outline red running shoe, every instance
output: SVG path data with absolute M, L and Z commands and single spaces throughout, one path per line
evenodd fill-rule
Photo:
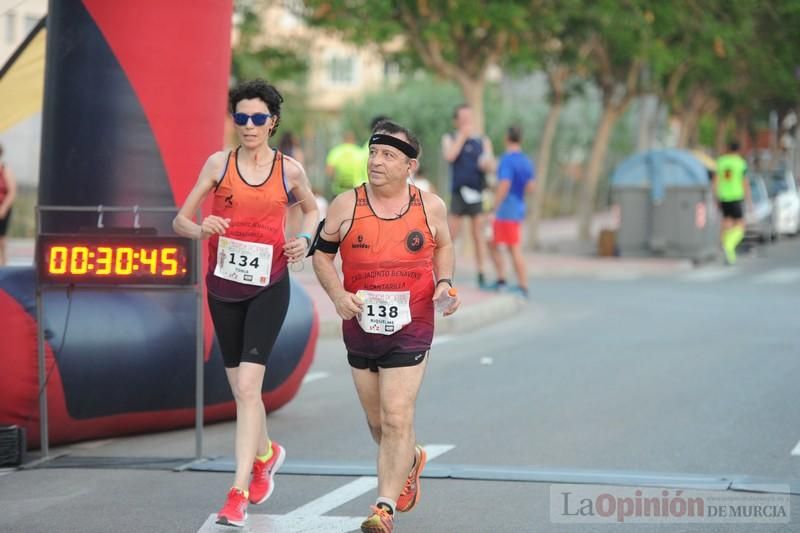
M 393 515 L 391 514 L 385 509 L 379 506 L 371 506 L 373 514 L 366 519 L 361 525 L 361 529 L 362 533 L 393 533 Z
M 420 476 L 426 464 L 426 452 L 420 445 L 415 445 L 416 458 L 416 462 L 414 467 L 409 474 L 405 485 L 397 501 L 396 510 L 400 512 L 408 512 L 415 506 L 419 499 L 421 494 L 420 481 Z
M 221 510 L 218 512 L 216 524 L 240 527 L 243 527 L 247 518 L 247 512 L 248 500 L 243 491 L 237 488 L 233 487 L 229 492 L 225 503 Z
M 285 449 L 279 444 L 272 442 L 272 455 L 269 460 L 262 462 L 256 458 L 253 465 L 251 481 L 249 487 L 249 501 L 253 504 L 261 504 L 269 498 L 274 489 L 274 475 L 282 465 L 285 459 L 286 455 Z

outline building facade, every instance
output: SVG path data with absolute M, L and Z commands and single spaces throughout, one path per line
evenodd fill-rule
M 9 58 L 40 20 L 46 15 L 48 0 L 0 0 L 0 65 L 4 65 Z

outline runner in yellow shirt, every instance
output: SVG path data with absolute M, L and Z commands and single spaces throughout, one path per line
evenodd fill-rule
M 721 232 L 721 241 L 727 263 L 731 265 L 736 262 L 736 247 L 742 240 L 745 234 L 744 215 L 744 200 L 749 206 L 751 202 L 750 184 L 747 178 L 747 163 L 739 153 L 739 144 L 733 141 L 729 146 L 729 151 L 718 159 L 716 173 L 713 180 L 713 187 L 718 199 L 723 218 Z
M 355 135 L 351 132 L 345 132 L 344 142 L 331 149 L 326 158 L 326 172 L 332 179 L 332 194 L 336 196 L 346 191 L 353 189 L 366 182 L 366 176 L 364 168 L 366 162 L 363 157 L 362 148 L 355 144 Z

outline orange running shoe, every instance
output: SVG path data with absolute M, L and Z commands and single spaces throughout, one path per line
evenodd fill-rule
M 240 527 L 243 527 L 247 518 L 247 511 L 248 500 L 243 491 L 234 487 L 229 492 L 225 504 L 218 513 L 216 522 L 217 524 Z
M 378 506 L 370 506 L 374 513 L 366 519 L 361 525 L 361 529 L 362 533 L 392 533 L 393 529 L 393 515 L 388 512 L 385 508 Z
M 249 499 L 252 504 L 261 504 L 269 498 L 274 489 L 274 475 L 282 465 L 285 459 L 286 455 L 285 449 L 279 444 L 272 442 L 272 455 L 269 460 L 263 462 L 256 458 L 253 465 L 251 481 L 249 487 Z
M 416 462 L 414 467 L 409 474 L 405 485 L 397 501 L 396 510 L 402 512 L 407 512 L 413 509 L 420 497 L 421 492 L 420 485 L 420 476 L 426 464 L 426 452 L 420 445 L 415 445 L 416 458 Z

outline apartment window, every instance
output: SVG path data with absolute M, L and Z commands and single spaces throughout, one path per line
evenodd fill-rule
M 355 82 L 355 58 L 351 55 L 347 56 L 331 56 L 328 61 L 328 66 L 329 80 L 331 84 L 340 85 L 353 85 Z
M 400 66 L 397 62 L 391 61 L 386 61 L 384 64 L 384 79 L 387 81 L 393 81 L 397 80 L 400 76 Z
M 293 29 L 298 28 L 301 24 L 301 20 L 295 15 L 292 12 L 286 11 L 281 15 L 281 20 L 280 25 L 285 29 Z
M 304 12 L 304 6 L 301 0 L 284 0 L 284 5 L 283 12 L 281 16 L 281 26 L 286 29 L 294 29 L 303 25 L 303 20 L 297 15 Z
M 5 40 L 6 44 L 12 45 L 16 43 L 16 16 L 14 12 L 9 12 L 5 14 Z
M 28 35 L 34 28 L 38 23 L 40 19 L 39 17 L 32 15 L 26 15 L 24 22 L 25 34 Z

